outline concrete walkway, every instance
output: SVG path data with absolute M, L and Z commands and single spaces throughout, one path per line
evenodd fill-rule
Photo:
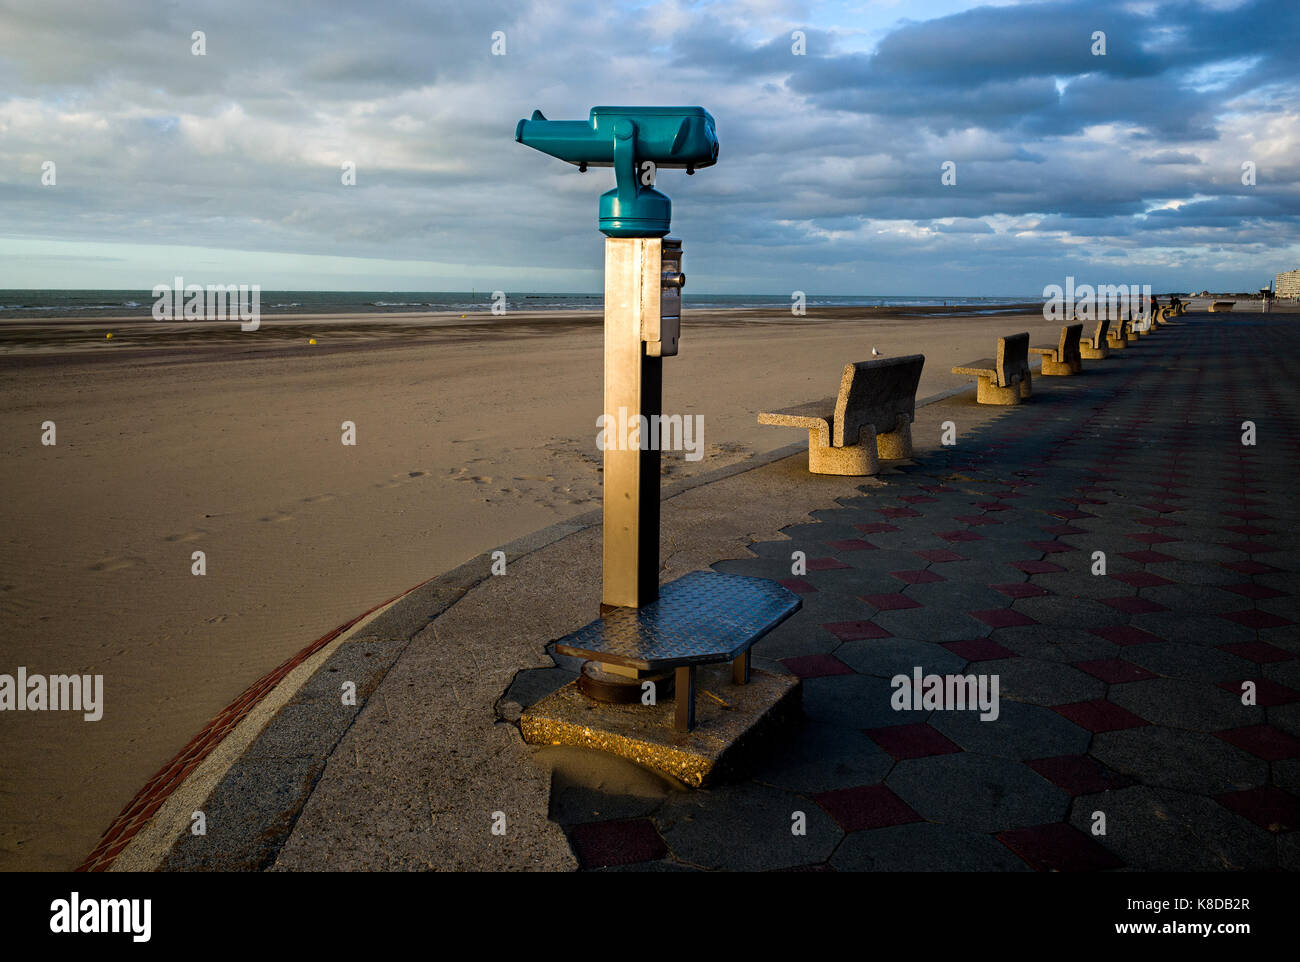
M 704 567 L 778 579 L 803 595 L 804 609 L 756 646 L 755 667 L 801 675 L 806 722 L 747 781 L 687 792 L 620 761 L 573 749 L 531 749 L 513 724 L 521 708 L 571 678 L 574 666 L 546 655 L 546 644 L 592 619 L 599 594 L 599 517 L 579 519 L 507 548 L 507 575 L 490 577 L 487 559 L 422 587 L 337 639 L 235 740 L 222 758 L 171 785 L 136 833 L 96 867 L 282 869 L 832 868 L 845 870 L 1210 869 L 1300 868 L 1300 612 L 1295 595 L 1299 315 L 1191 315 L 1071 378 L 1035 378 L 1033 398 L 1015 409 L 979 407 L 968 393 L 917 410 L 917 460 L 867 480 L 808 476 L 801 454 L 678 492 L 664 504 L 664 581 Z M 970 673 L 999 684 L 997 720 L 958 710 L 895 710 L 892 677 Z M 945 421 L 955 424 L 956 446 L 938 443 Z M 206 835 L 190 834 L 193 811 L 204 812 Z M 1241 444 L 1244 420 L 1255 422 L 1256 445 Z M 794 551 L 807 556 L 807 573 L 791 575 Z M 343 704 L 344 682 L 355 685 L 356 705 Z M 1093 573 L 1096 551 L 1105 553 L 1105 575 Z

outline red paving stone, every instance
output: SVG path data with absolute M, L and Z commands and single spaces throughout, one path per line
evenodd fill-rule
M 885 523 L 861 523 L 853 525 L 854 528 L 865 534 L 876 534 L 881 533 L 896 532 L 901 529 L 893 525 Z
M 1294 623 L 1273 613 L 1251 609 L 1218 615 L 1223 619 L 1232 621 L 1242 625 L 1256 630 L 1290 625 Z
M 1097 871 L 1123 867 L 1124 863 L 1117 857 L 1088 836 L 1065 822 L 1004 831 L 995 837 L 1036 870 L 1052 872 Z
M 1263 641 L 1247 641 L 1220 645 L 1219 649 L 1257 663 L 1264 664 L 1292 660 L 1296 658 L 1295 654 Z
M 878 550 L 877 546 L 861 539 L 845 539 L 847 540 L 830 541 L 826 542 L 827 546 L 836 551 Z
M 927 723 L 913 724 L 866 730 L 865 734 L 885 751 L 897 760 L 936 756 L 961 752 L 963 750 Z
M 910 584 L 919 584 L 940 582 L 946 580 L 944 577 L 928 570 L 910 570 L 904 571 L 889 572 L 890 576 Z
M 1275 761 L 1300 756 L 1300 739 L 1269 725 L 1257 725 L 1215 732 L 1214 736 L 1268 761 Z
M 931 563 L 945 563 L 966 560 L 965 557 L 952 551 L 944 549 L 932 549 L 928 550 L 917 550 L 912 553 Z
M 1109 684 L 1115 684 L 1152 679 L 1158 676 L 1147 670 L 1124 660 L 1115 658 L 1076 662 L 1072 662 L 1073 666 Z
M 849 641 L 893 637 L 888 631 L 868 620 L 822 624 L 822 627 L 843 641 Z
M 1243 692 L 1243 685 L 1246 680 L 1252 681 L 1255 686 L 1256 705 L 1270 707 L 1292 703 L 1300 699 L 1300 694 L 1288 687 L 1267 679 L 1258 678 L 1219 682 L 1216 686 L 1239 697 Z
M 1013 598 L 1020 598 L 1037 597 L 1052 594 L 1048 590 L 1028 581 L 1022 582 L 989 585 L 989 587 Z
M 1287 595 L 1289 594 L 1266 586 L 1251 583 L 1215 586 L 1222 590 L 1232 592 L 1254 600 L 1262 600 Z
M 937 537 L 952 542 L 967 542 L 985 540 L 983 536 L 967 530 L 956 530 L 958 531 L 942 532 L 937 534 Z
M 860 596 L 861 600 L 880 610 L 899 610 L 922 607 L 919 602 L 901 593 L 889 593 Z
M 854 674 L 854 670 L 849 666 L 831 654 L 817 654 L 805 656 L 798 656 L 781 659 L 781 663 L 793 673 L 802 678 L 811 678 L 850 674 Z
M 994 628 L 1002 628 L 1038 624 L 1036 620 L 1020 612 L 1007 608 L 968 612 L 970 616 L 989 625 Z
M 1266 786 L 1243 791 L 1215 796 L 1219 803 L 1270 832 L 1277 833 L 1294 830 L 1300 826 L 1300 799 L 1276 787 Z
M 636 864 L 663 859 L 668 853 L 667 847 L 650 819 L 639 818 L 624 820 L 588 823 L 571 826 L 568 833 L 571 844 L 582 868 L 587 869 Z
M 1053 706 L 1053 710 L 1075 724 L 1091 732 L 1096 733 L 1146 726 L 1148 722 L 1123 708 L 1104 699 L 1098 699 L 1089 701 Z
M 1039 759 L 1026 762 L 1034 770 L 1073 796 L 1086 795 L 1125 787 L 1133 783 L 1133 779 L 1110 770 L 1091 756 L 1084 754 Z
M 813 799 L 847 832 L 879 828 L 922 821 L 921 817 L 887 787 L 883 785 L 871 785 L 827 792 L 815 795 Z
M 778 579 L 778 583 L 797 594 L 806 594 L 815 593 L 819 590 L 807 580 L 799 578 L 785 578 Z

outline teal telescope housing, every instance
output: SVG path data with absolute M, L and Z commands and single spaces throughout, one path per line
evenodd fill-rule
M 581 172 L 590 167 L 614 167 L 617 186 L 600 197 L 599 228 L 608 237 L 663 237 L 670 231 L 671 200 L 645 181 L 650 167 L 684 169 L 689 173 L 716 164 L 719 148 L 713 117 L 701 107 L 599 107 L 592 107 L 588 121 L 551 121 L 536 109 L 531 118 L 517 122 L 515 141 L 577 166 Z

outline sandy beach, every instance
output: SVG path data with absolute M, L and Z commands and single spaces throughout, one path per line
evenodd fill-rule
M 5 450 L 0 606 L 4 618 L 3 671 L 103 674 L 104 718 L 91 724 L 68 712 L 14 713 L 0 731 L 0 869 L 67 869 L 78 863 L 135 790 L 251 681 L 339 624 L 399 592 L 531 531 L 600 505 L 596 419 L 602 410 L 600 315 L 515 315 L 505 318 L 414 315 L 265 318 L 259 332 L 243 334 L 235 324 L 201 327 L 113 319 L 7 322 L 0 330 L 0 430 Z M 723 467 L 800 440 L 800 432 L 757 425 L 759 410 L 826 397 L 835 388 L 844 362 L 919 352 L 928 358 L 918 398 L 962 385 L 951 365 L 991 354 L 995 336 L 1028 329 L 1035 343 L 1054 340 L 1058 327 L 1032 312 L 993 315 L 940 310 L 819 309 L 805 317 L 758 311 L 687 313 L 680 356 L 666 361 L 664 411 L 704 415 L 704 457 L 696 463 L 666 452 L 663 473 L 675 478 Z M 56 422 L 57 445 L 40 443 L 44 421 Z M 191 575 L 192 552 L 206 554 L 206 576 Z M 356 424 L 356 446 L 340 443 L 344 420 Z

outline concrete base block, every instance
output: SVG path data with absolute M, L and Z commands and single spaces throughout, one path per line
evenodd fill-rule
M 876 442 L 878 458 L 884 460 L 892 460 L 907 459 L 912 457 L 912 439 L 910 422 L 904 422 L 894 432 L 876 434 Z
M 1107 338 L 1107 349 L 1116 351 L 1127 349 L 1129 342 L 1127 338 Z
M 1022 385 L 1013 385 L 1006 387 L 1001 387 L 996 384 L 993 378 L 980 377 L 977 384 L 977 402 L 981 404 L 998 405 L 1017 405 L 1021 403 L 1022 397 Z
M 1050 376 L 1071 376 L 1081 373 L 1081 366 L 1077 366 L 1068 362 L 1056 361 L 1044 356 L 1042 363 L 1041 375 Z
M 1107 359 L 1109 352 L 1107 345 L 1099 348 L 1093 348 L 1086 345 L 1080 345 L 1080 351 L 1081 357 L 1085 359 Z
M 845 476 L 860 476 L 873 475 L 879 473 L 879 461 L 875 445 L 869 442 L 837 447 L 822 442 L 815 431 L 810 431 L 809 450 L 809 473 Z
M 698 667 L 695 729 L 685 734 L 674 731 L 674 701 L 669 699 L 652 706 L 603 704 L 584 696 L 573 681 L 525 710 L 520 719 L 521 734 L 528 744 L 578 746 L 612 753 L 696 789 L 744 773 L 750 759 L 769 742 L 774 731 L 797 725 L 801 714 L 801 683 L 798 677 L 753 670 L 748 685 L 732 685 L 730 664 Z

